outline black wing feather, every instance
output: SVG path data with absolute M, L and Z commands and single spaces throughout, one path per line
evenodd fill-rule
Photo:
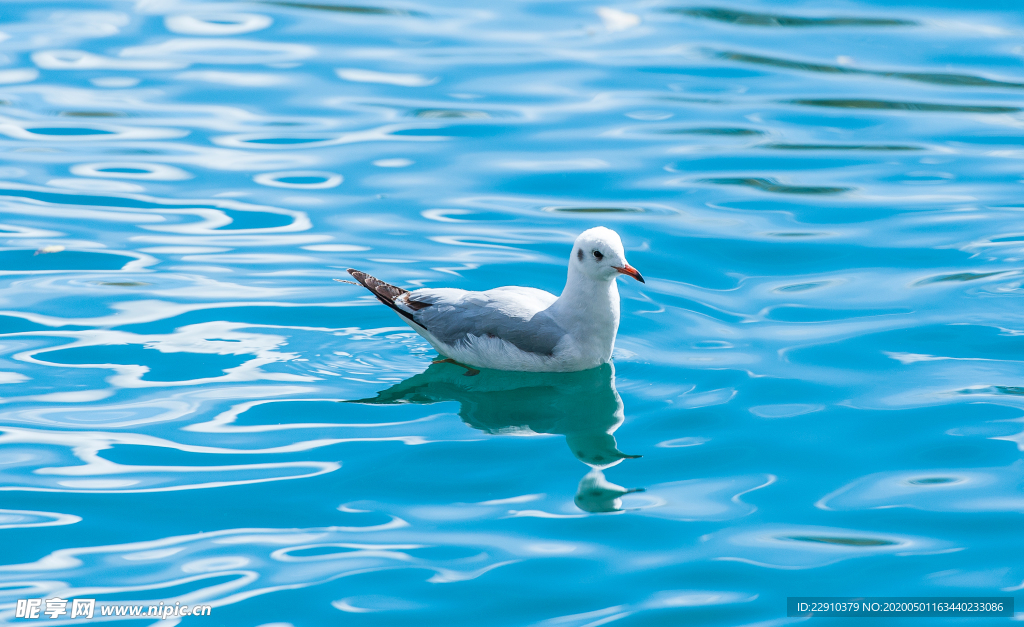
M 421 327 L 426 328 L 423 324 L 415 320 L 412 314 L 398 307 L 394 301 L 409 293 L 408 290 L 386 283 L 364 272 L 349 268 L 348 273 L 376 296 L 378 300 L 409 320 Z M 423 303 L 415 301 L 411 301 L 405 296 L 404 301 L 415 311 L 431 305 L 430 303 Z

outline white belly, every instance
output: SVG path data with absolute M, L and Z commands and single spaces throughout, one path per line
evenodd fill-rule
M 543 372 L 569 372 L 591 369 L 609 361 L 610 355 L 584 354 L 570 334 L 565 336 L 550 356 L 525 352 L 509 342 L 496 337 L 481 337 L 469 335 L 466 340 L 451 344 L 441 342 L 424 329 L 410 325 L 440 353 L 461 363 L 478 368 L 514 371 Z

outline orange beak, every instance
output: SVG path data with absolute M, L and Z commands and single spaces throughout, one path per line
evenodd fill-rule
M 638 270 L 628 264 L 627 264 L 622 267 L 612 266 L 615 269 L 620 273 L 630 276 L 642 283 L 646 283 L 644 279 Z

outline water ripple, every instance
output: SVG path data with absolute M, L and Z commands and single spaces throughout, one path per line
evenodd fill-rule
M 1021 16 L 984 6 L 891 7 L 864 0 L 838 8 L 551 3 L 488 6 L 271 0 L 239 5 L 98 0 L 86 7 L 66 2 L 7 3 L 0 37 L 0 474 L 2 479 L 0 621 L 13 619 L 20 598 L 96 598 L 99 604 L 210 604 L 223 624 L 365 623 L 577 625 L 644 623 L 732 625 L 778 623 L 781 599 L 796 590 L 940 596 L 1009 593 L 1019 588 L 1024 332 L 1020 319 L 1024 241 L 1020 228 Z M 335 282 L 354 266 L 402 288 L 519 285 L 560 292 L 575 235 L 598 224 L 614 228 L 648 283 L 623 282 L 614 367 L 557 376 L 486 372 L 467 377 L 364 290 Z
M 903 507 L 934 511 L 979 512 L 1005 511 L 1018 512 L 1024 511 L 1024 500 L 1016 489 L 1024 474 L 1024 465 L 1019 462 L 1007 468 L 987 469 L 943 469 L 879 473 L 865 477 L 822 498 L 816 505 L 827 510 L 869 509 Z
M 666 9 L 667 12 L 728 23 L 747 26 L 786 27 L 904 27 L 917 25 L 915 21 L 887 18 L 857 17 L 804 17 L 788 15 L 749 12 L 717 7 L 695 7 L 691 8 L 678 8 Z

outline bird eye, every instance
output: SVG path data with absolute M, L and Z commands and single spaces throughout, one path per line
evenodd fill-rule
M 594 249 L 593 254 L 593 255 L 598 261 L 602 260 L 604 255 L 599 251 Z

